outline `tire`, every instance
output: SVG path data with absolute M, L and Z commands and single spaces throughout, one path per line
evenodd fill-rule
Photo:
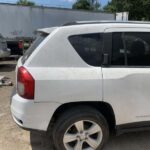
M 61 116 L 55 124 L 54 126 L 53 133 L 53 140 L 56 150 L 79 150 L 91 148 L 94 150 L 98 150 L 102 149 L 102 148 L 107 141 L 109 137 L 109 129 L 108 124 L 104 116 L 95 109 L 91 107 L 86 106 L 88 107 L 81 106 L 81 107 L 74 108 L 67 111 L 61 115 Z M 71 134 L 72 136 L 69 135 Z

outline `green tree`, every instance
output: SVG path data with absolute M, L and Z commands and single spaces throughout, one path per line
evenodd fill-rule
M 73 4 L 72 8 L 75 9 L 90 10 L 100 10 L 100 6 L 101 6 L 99 2 L 97 1 L 99 0 L 78 0 Z
M 104 8 L 105 11 L 114 13 L 115 12 L 119 12 L 128 11 L 129 13 L 129 19 L 132 20 L 150 20 L 150 0 L 111 0 L 113 1 L 109 2 L 108 3 Z
M 18 5 L 30 6 L 34 6 L 36 4 L 34 2 L 26 0 L 20 0 L 17 2 L 17 6 Z

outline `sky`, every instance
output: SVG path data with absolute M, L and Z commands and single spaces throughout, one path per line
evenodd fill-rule
M 72 4 L 77 0 L 29 0 L 34 2 L 38 5 L 48 6 L 55 7 L 70 8 L 71 8 Z M 0 0 L 0 2 L 7 3 L 16 3 L 17 0 Z M 102 6 L 103 6 L 107 4 L 109 0 L 99 0 Z

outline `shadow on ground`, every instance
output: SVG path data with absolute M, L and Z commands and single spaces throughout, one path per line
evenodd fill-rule
M 33 150 L 54 150 L 54 149 L 51 145 L 51 141 L 50 140 L 46 134 L 46 133 L 41 132 L 31 131 L 30 134 L 30 141 L 32 149 Z
M 108 144 L 106 145 L 104 150 L 146 150 L 150 149 L 150 141 L 149 143 L 150 136 L 150 132 L 138 132 L 134 133 L 131 133 L 125 134 L 115 137 L 111 137 Z
M 103 150 L 146 150 L 150 149 L 150 141 L 149 143 L 150 136 L 150 132 L 139 132 L 137 133 L 131 133 L 125 134 L 115 137 L 111 137 L 108 143 Z M 36 132 L 31 132 L 30 134 L 30 138 L 31 142 L 32 150 L 54 150 L 50 145 L 50 141 L 48 140 L 44 134 Z
M 0 72 L 9 72 L 14 71 L 14 70 L 16 66 L 16 64 L 10 64 L 4 63 L 6 64 L 1 64 L 1 61 L 0 63 Z

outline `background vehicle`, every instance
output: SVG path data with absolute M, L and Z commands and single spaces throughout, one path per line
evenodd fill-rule
M 3 20 L 3 22 L 0 22 L 0 32 L 4 37 L 7 41 L 8 46 L 11 50 L 11 54 L 14 55 L 22 55 L 23 53 L 23 49 L 27 48 L 23 46 L 29 45 L 32 43 L 35 38 L 35 36 L 34 31 L 40 28 L 43 28 L 55 26 L 59 26 L 67 22 L 71 22 L 77 20 L 81 21 L 84 20 L 115 20 L 115 15 L 110 13 L 98 12 L 82 11 L 78 11 L 69 9 L 57 8 L 53 8 L 40 6 L 34 7 L 20 6 L 13 4 L 5 4 L 1 3 L 0 6 L 1 13 L 0 14 L 0 20 Z
M 10 56 L 10 51 L 7 47 L 7 43 L 3 36 L 0 34 L 0 58 L 5 58 Z
M 17 124 L 23 128 L 27 128 L 46 131 L 50 134 L 51 140 L 54 144 L 57 150 L 80 150 L 89 149 L 98 150 L 102 148 L 107 141 L 111 133 L 121 133 L 138 130 L 147 129 L 150 127 L 150 96 L 149 92 L 150 68 L 149 70 L 150 62 L 150 24 L 145 22 L 96 22 L 77 22 L 66 24 L 60 27 L 48 28 L 38 30 L 39 35 L 32 45 L 22 58 L 18 61 L 17 70 L 17 89 L 12 96 L 11 107 L 12 116 Z

